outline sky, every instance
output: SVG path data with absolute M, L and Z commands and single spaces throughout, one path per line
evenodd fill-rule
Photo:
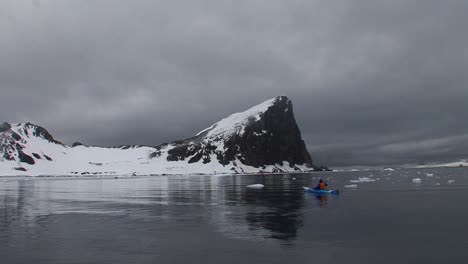
M 292 100 L 297 121 L 308 149 L 316 163 L 333 167 L 348 166 L 373 166 L 468 159 L 468 38 L 468 1 L 456 0 L 355 0 L 315 0 L 213 1 L 101 0 L 89 1 L 59 0 L 53 1 L 37 0 L 29 1 L 5 0 L 0 3 L 0 120 L 15 123 L 29 121 L 44 127 L 57 139 L 67 144 L 77 141 L 87 144 L 110 146 L 129 144 L 155 145 L 191 136 L 232 113 L 242 111 L 275 96 L 286 95 Z

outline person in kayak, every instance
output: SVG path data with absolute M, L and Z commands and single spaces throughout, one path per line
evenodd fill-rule
M 316 190 L 325 190 L 328 185 L 329 184 L 325 183 L 322 179 L 320 179 L 318 184 L 313 188 Z

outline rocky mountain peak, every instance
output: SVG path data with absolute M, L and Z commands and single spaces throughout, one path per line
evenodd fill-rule
M 64 144 L 53 138 L 53 136 L 44 128 L 34 124 L 28 122 L 26 123 L 11 124 L 7 122 L 3 122 L 5 123 L 0 124 L 0 135 L 9 135 L 17 140 L 31 138 L 35 137 L 44 139 L 52 143 L 63 145 Z
M 243 112 L 233 114 L 202 131 L 192 138 L 171 143 L 166 146 L 159 146 L 169 148 L 167 159 L 171 161 L 187 160 L 191 163 L 197 162 L 210 163 L 213 159 L 226 166 L 237 167 L 238 163 L 259 168 L 266 165 L 282 165 L 286 161 L 291 168 L 295 165 L 304 165 L 313 167 L 311 158 L 307 150 L 294 116 L 292 102 L 285 96 L 280 96 L 266 101 Z M 156 152 L 153 156 L 158 156 Z
M 242 136 L 245 132 L 245 128 L 250 125 L 260 120 L 262 115 L 272 106 L 279 104 L 283 101 L 288 100 L 287 97 L 275 97 L 277 98 L 270 99 L 243 112 L 235 113 L 225 118 L 206 129 L 203 130 L 196 135 L 198 136 L 202 136 L 207 139 L 208 138 L 212 139 L 215 138 L 229 137 L 235 135 Z

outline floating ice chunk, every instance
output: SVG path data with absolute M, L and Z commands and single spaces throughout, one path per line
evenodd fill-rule
M 292 180 L 296 180 L 295 176 L 294 178 L 293 176 Z
M 246 186 L 246 188 L 259 189 L 264 188 L 264 185 L 262 184 L 254 184 Z
M 348 188 L 356 188 L 359 186 L 356 184 L 352 184 L 350 185 L 346 185 L 343 187 Z
M 449 181 L 446 183 L 451 184 L 455 183 L 455 180 L 447 180 Z
M 426 173 L 426 176 L 428 177 L 432 177 L 435 175 L 431 173 Z
M 358 179 L 362 182 L 373 182 L 377 180 L 366 177 L 361 177 Z
M 371 178 L 365 177 L 359 177 L 358 180 L 350 180 L 351 183 L 368 182 L 375 182 L 376 180 Z
M 391 168 L 385 168 L 384 171 L 395 171 L 395 169 Z
M 411 181 L 414 183 L 420 183 L 423 181 L 419 178 L 416 178 Z

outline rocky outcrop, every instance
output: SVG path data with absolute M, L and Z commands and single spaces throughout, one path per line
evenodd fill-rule
M 83 144 L 79 142 L 74 142 L 72 145 L 72 147 L 83 146 Z
M 57 140 L 53 138 L 53 136 L 44 128 L 28 122 L 29 123 L 24 124 L 22 130 L 20 130 L 20 134 L 22 131 L 26 136 L 30 136 L 42 138 L 46 140 L 51 143 L 59 144 L 60 145 L 64 145 L 64 144 Z
M 235 114 L 221 121 L 191 138 L 159 146 L 158 149 L 169 147 L 167 161 L 178 161 L 185 160 L 189 163 L 201 162 L 205 164 L 214 160 L 224 165 L 231 165 L 236 166 L 238 162 L 248 166 L 260 168 L 266 165 L 282 165 L 286 162 L 292 169 L 296 165 L 305 165 L 313 168 L 312 160 L 307 150 L 296 122 L 291 101 L 286 96 L 281 96 L 266 102 L 261 107 L 255 107 L 244 112 Z M 158 151 L 150 155 L 154 157 L 160 156 L 162 152 Z

